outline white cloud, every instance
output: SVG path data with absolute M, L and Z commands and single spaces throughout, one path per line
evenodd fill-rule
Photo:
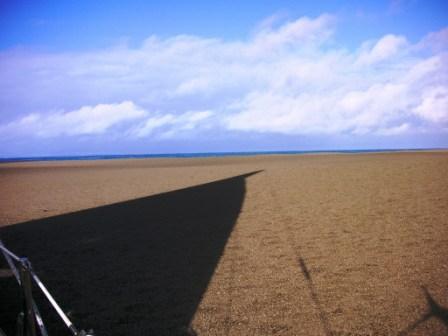
M 55 112 L 47 114 L 40 114 L 36 113 L 30 114 L 16 121 L 5 125 L 0 128 L 0 134 L 14 130 L 26 135 L 33 135 L 43 137 L 53 137 L 63 135 L 95 135 L 104 133 L 113 127 L 132 120 L 140 119 L 146 115 L 146 112 L 131 102 L 126 101 L 119 104 L 101 104 L 94 106 L 85 106 L 77 110 L 66 112 Z
M 408 132 L 412 129 L 411 128 L 410 124 L 406 123 L 405 123 L 398 126 L 387 128 L 381 128 L 375 133 L 379 135 L 390 136 L 403 134 Z
M 293 134 L 315 134 L 344 133 L 349 132 L 355 134 L 366 133 L 397 119 L 397 115 L 407 108 L 406 89 L 403 85 L 384 84 L 386 85 L 374 85 L 364 91 L 332 92 L 325 96 L 318 94 L 302 93 L 294 96 L 271 92 L 261 92 L 249 95 L 242 103 L 241 109 L 242 111 L 228 118 L 228 127 L 232 129 Z
M 182 35 L 164 39 L 152 35 L 138 49 L 125 46 L 92 52 L 59 54 L 42 54 L 25 51 L 0 53 L 0 110 L 0 134 L 32 134 L 48 137 L 64 135 L 99 135 L 114 131 L 130 137 L 174 137 L 212 127 L 227 131 L 269 132 L 287 134 L 394 134 L 410 132 L 422 126 L 432 130 L 447 129 L 448 52 L 445 44 L 448 29 L 431 33 L 415 44 L 411 44 L 406 37 L 390 34 L 362 43 L 359 49 L 349 51 L 334 42 L 336 17 L 325 14 L 315 18 L 306 17 L 280 24 L 277 17 L 263 23 L 248 40 L 225 41 L 218 39 Z M 19 111 L 7 112 L 8 106 L 16 106 Z M 50 112 L 55 110 L 67 110 L 72 112 Z M 33 111 L 51 111 L 38 113 Z
M 417 46 L 418 47 L 422 49 L 429 49 L 434 52 L 447 51 L 448 49 L 448 27 L 436 32 L 432 32 L 428 34 L 422 40 Z
M 328 39 L 332 34 L 331 26 L 334 21 L 334 17 L 327 14 L 323 14 L 315 19 L 311 19 L 307 17 L 303 17 L 291 22 L 286 23 L 276 29 L 266 27 L 257 33 L 253 41 L 248 46 L 251 51 L 258 55 L 263 53 L 275 51 L 277 52 L 284 47 L 302 48 L 306 45 L 307 46 L 321 43 Z
M 180 132 L 192 130 L 199 126 L 205 120 L 210 118 L 214 113 L 210 111 L 191 111 L 178 115 L 168 114 L 151 116 L 131 130 L 131 135 L 137 137 L 137 138 L 146 137 L 153 134 L 157 130 L 163 129 L 162 136 L 167 137 Z
M 367 46 L 369 43 L 364 44 L 364 49 L 361 53 L 357 62 L 361 65 L 370 65 L 384 61 L 385 61 L 396 55 L 397 53 L 408 45 L 408 43 L 405 37 L 390 34 L 383 37 L 378 41 L 370 48 Z
M 438 86 L 429 88 L 423 92 L 421 102 L 418 106 L 414 108 L 414 112 L 418 115 L 429 121 L 436 123 L 444 124 L 448 124 L 448 87 Z
M 137 106 L 132 102 L 127 101 L 117 104 L 101 104 L 94 106 L 85 106 L 71 112 L 57 112 L 46 114 L 33 113 L 25 116 L 16 121 L 0 126 L 0 135 L 15 132 L 27 136 L 35 136 L 45 138 L 57 137 L 64 135 L 68 136 L 89 135 L 101 135 L 114 128 L 121 134 L 137 138 L 141 138 L 157 134 L 157 136 L 166 138 L 172 135 L 193 130 L 200 126 L 207 127 L 205 121 L 213 115 L 213 111 L 190 111 L 180 114 L 158 114 L 150 113 Z

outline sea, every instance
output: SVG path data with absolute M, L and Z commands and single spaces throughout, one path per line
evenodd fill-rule
M 42 156 L 20 157 L 8 157 L 0 158 L 0 163 L 17 162 L 50 161 L 67 161 L 90 160 L 105 160 L 128 159 L 139 159 L 162 158 L 194 158 L 217 157 L 246 156 L 269 155 L 299 155 L 308 154 L 331 153 L 342 153 L 351 154 L 362 153 L 385 152 L 421 151 L 430 150 L 436 150 L 433 148 L 420 148 L 416 149 L 371 149 L 333 150 L 317 150 L 295 151 L 258 151 L 236 152 L 215 152 L 193 153 L 177 153 L 155 154 L 133 154 L 81 155 L 53 156 Z

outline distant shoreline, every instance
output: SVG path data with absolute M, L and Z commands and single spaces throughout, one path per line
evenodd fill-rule
M 447 151 L 448 148 L 405 148 L 401 149 L 362 149 L 340 150 L 316 150 L 294 151 L 258 151 L 236 152 L 215 152 L 193 153 L 175 153 L 153 154 L 133 154 L 81 155 L 55 156 L 18 157 L 12 157 L 0 158 L 0 163 L 29 162 L 67 161 L 87 161 L 110 160 L 137 159 L 144 159 L 177 158 L 198 158 L 221 157 L 239 157 L 252 156 L 275 155 L 295 155 L 318 154 L 361 154 L 365 153 L 410 152 L 439 151 Z

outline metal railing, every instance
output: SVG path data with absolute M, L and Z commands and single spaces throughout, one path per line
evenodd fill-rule
M 74 336 L 94 336 L 93 331 L 78 330 L 70 320 L 41 281 L 33 270 L 31 264 L 27 258 L 19 257 L 4 246 L 0 238 L 0 249 L 8 264 L 21 289 L 23 298 L 23 303 L 22 310 L 19 314 L 17 320 L 17 336 L 48 336 L 48 333 L 39 310 L 32 295 L 32 287 L 33 281 L 42 292 L 51 305 L 55 310 L 66 326 Z M 0 328 L 0 336 L 2 332 Z

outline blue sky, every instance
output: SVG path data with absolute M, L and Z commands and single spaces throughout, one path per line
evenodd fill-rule
M 153 153 L 224 151 L 448 147 L 448 3 L 444 1 L 250 1 L 239 2 L 215 1 L 9 1 L 0 1 L 0 156 Z

